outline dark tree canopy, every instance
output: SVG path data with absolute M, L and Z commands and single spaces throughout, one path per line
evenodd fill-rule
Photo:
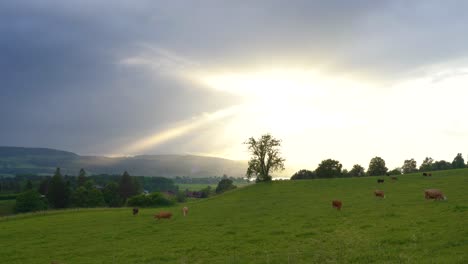
M 40 193 L 34 190 L 29 190 L 20 194 L 16 197 L 15 211 L 18 212 L 31 212 L 36 211 L 43 210 L 47 209 L 47 205 L 46 203 L 41 197 Z
M 121 206 L 122 202 L 122 200 L 119 194 L 119 189 L 118 185 L 114 182 L 109 182 L 105 187 L 103 191 L 103 197 L 106 203 L 111 207 L 117 207 Z
M 49 189 L 47 195 L 49 202 L 54 208 L 65 208 L 68 204 L 69 196 L 69 191 L 67 190 L 67 186 L 63 179 L 62 174 L 61 176 L 60 168 L 57 168 L 55 173 L 51 180 L 49 185 Z
M 33 185 L 31 180 L 29 179 L 28 178 L 25 188 L 25 190 L 32 190 L 33 189 Z
M 378 176 L 385 175 L 388 169 L 385 165 L 385 161 L 380 157 L 375 157 L 371 159 L 367 173 L 371 176 Z
M 463 168 L 465 167 L 465 163 L 461 153 L 458 153 L 454 159 L 452 163 L 452 168 Z
M 92 180 L 88 180 L 84 185 L 77 188 L 74 193 L 72 197 L 73 205 L 79 207 L 96 207 L 105 205 L 105 203 L 102 192 L 100 190 L 96 189 L 93 181 Z
M 358 177 L 365 176 L 365 168 L 358 164 L 355 164 L 351 170 L 349 171 L 349 175 L 352 177 Z
M 50 181 L 50 177 L 47 177 L 42 180 L 41 180 L 38 190 L 39 193 L 43 195 L 46 195 L 48 192 Z
M 292 175 L 291 180 L 311 179 L 313 179 L 317 178 L 317 176 L 315 172 L 309 170 L 303 169 L 297 172 Z
M 417 172 L 417 164 L 415 160 L 413 159 L 409 159 L 411 160 L 405 160 L 403 166 L 402 165 L 402 170 L 403 174 L 405 174 Z
M 426 157 L 423 161 L 419 168 L 419 171 L 423 172 L 432 170 L 434 168 L 432 168 L 434 160 L 430 157 Z
M 124 201 L 128 198 L 137 194 L 136 186 L 134 185 L 135 181 L 132 178 L 128 173 L 129 172 L 125 171 L 120 179 L 119 184 L 119 193 L 121 197 Z
M 271 181 L 272 179 L 270 172 L 272 172 L 280 170 L 284 170 L 284 163 L 285 159 L 282 158 L 280 152 L 281 141 L 272 137 L 270 134 L 263 135 L 258 139 L 251 137 L 244 143 L 248 145 L 248 149 L 251 155 L 251 158 L 248 163 L 248 167 L 246 175 L 249 179 L 254 176 L 256 177 L 256 182 L 260 182 Z
M 78 186 L 83 186 L 87 180 L 86 177 L 86 173 L 84 169 L 82 167 L 79 172 L 78 178 L 77 183 L 78 181 Z
M 219 182 L 215 191 L 217 194 L 233 189 L 237 188 L 234 184 L 233 186 L 233 181 L 230 179 L 226 177 L 222 177 L 224 178 Z
M 445 170 L 452 169 L 452 163 L 448 162 L 444 160 L 440 160 L 433 163 L 432 168 L 434 170 Z
M 328 160 L 323 160 L 318 166 L 318 167 L 315 172 L 316 172 L 318 178 L 325 178 L 340 177 L 341 175 L 342 164 L 335 160 L 331 159 L 326 159 Z

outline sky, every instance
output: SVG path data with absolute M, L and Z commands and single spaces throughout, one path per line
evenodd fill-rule
M 301 169 L 314 170 L 321 161 L 330 158 L 339 161 L 349 170 L 355 163 L 367 168 L 371 158 L 378 156 L 384 159 L 389 169 L 402 166 L 404 160 L 414 158 L 419 165 L 425 157 L 450 161 L 460 152 L 466 160 L 468 152 L 468 45 L 466 1 L 308 1 L 209 1 L 100 1 L 0 0 L 0 146 L 46 147 L 67 150 L 83 155 L 128 156 L 142 154 L 195 154 L 242 160 L 249 159 L 245 140 L 268 133 L 282 140 L 282 153 L 288 173 Z

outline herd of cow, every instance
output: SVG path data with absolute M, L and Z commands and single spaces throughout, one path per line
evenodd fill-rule
M 424 190 L 425 199 L 443 200 L 447 199 L 439 189 L 428 189 Z M 332 203 L 332 207 L 338 209 L 336 210 L 341 210 L 343 204 L 341 200 L 333 200 Z M 374 193 L 375 197 L 385 198 L 385 194 L 383 190 L 375 190 Z M 380 183 L 384 183 L 384 179 L 377 179 L 377 183 L 380 184 Z M 430 173 L 423 173 L 423 176 L 432 176 L 432 174 Z M 398 180 L 398 178 L 392 175 L 391 179 L 394 180 Z M 387 176 L 389 176 L 388 173 Z
M 447 199 L 439 189 L 426 189 L 424 191 L 425 199 L 443 200 Z M 173 216 L 171 212 L 162 211 L 154 215 L 154 218 L 159 220 L 162 219 L 169 219 Z M 338 209 L 336 210 L 341 210 L 343 204 L 341 200 L 332 200 L 332 207 Z M 375 197 L 385 198 L 385 194 L 383 190 L 375 190 L 374 193 Z M 182 210 L 183 216 L 186 216 L 188 213 L 188 207 L 183 207 Z M 133 208 L 133 215 L 137 215 L 139 212 L 139 208 Z M 377 184 L 384 183 L 385 179 L 377 179 Z M 390 178 L 394 181 L 399 180 L 395 175 Z M 432 176 L 432 173 L 423 173 L 423 176 Z
M 154 215 L 154 218 L 159 220 L 162 219 L 169 219 L 172 217 L 172 213 L 170 212 L 162 211 Z M 184 206 L 182 209 L 183 216 L 187 216 L 188 212 L 188 207 Z M 136 207 L 132 209 L 133 215 L 138 215 L 139 211 L 139 208 Z

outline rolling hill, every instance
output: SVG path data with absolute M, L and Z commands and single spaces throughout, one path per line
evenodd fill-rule
M 271 182 L 267 184 L 256 184 L 234 190 L 219 196 L 166 208 L 152 208 L 140 209 L 140 215 L 133 216 L 130 208 L 112 209 L 108 208 L 55 211 L 0 218 L 0 244 L 9 246 L 0 247 L 0 255 L 5 263 L 65 263 L 69 264 L 122 263 L 291 263 L 468 263 L 468 195 L 466 188 L 468 181 L 468 169 L 432 172 L 433 177 L 423 177 L 419 174 L 400 176 L 399 180 L 376 184 L 376 177 L 348 178 Z M 427 188 L 440 188 L 449 199 L 445 201 L 425 200 L 423 190 Z M 152 215 L 161 210 L 171 211 L 175 216 L 169 220 L 155 220 Z M 343 200 L 343 208 L 339 212 L 330 206 L 333 199 Z M 386 191 L 386 199 L 374 197 L 373 192 L 377 188 Z M 189 207 L 188 217 L 182 217 L 181 209 L 184 205 Z
M 81 156 L 71 152 L 52 149 L 41 148 L 0 147 L 0 174 L 24 174 L 28 173 L 41 174 L 52 174 L 56 167 L 60 167 L 63 174 L 76 175 L 82 167 L 91 174 L 122 174 L 126 169 L 131 175 L 146 176 L 157 176 L 170 177 L 181 176 L 200 177 L 221 176 L 224 174 L 235 177 L 240 177 L 244 176 L 247 163 L 242 161 L 235 161 L 221 158 L 190 155 L 143 155 L 131 157 L 118 157 L 114 158 L 101 156 Z

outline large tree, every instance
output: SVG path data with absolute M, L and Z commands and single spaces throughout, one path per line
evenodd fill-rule
M 370 162 L 369 167 L 367 171 L 368 175 L 373 176 L 378 176 L 385 175 L 385 174 L 388 170 L 388 169 L 385 165 L 385 161 L 380 157 L 379 157 L 375 156 L 377 157 L 372 158 Z
M 233 186 L 233 181 L 230 179 L 225 175 L 224 175 L 221 181 L 219 182 L 215 191 L 217 194 L 233 189 L 237 188 L 234 184 Z
M 458 153 L 454 159 L 452 163 L 452 168 L 463 168 L 465 167 L 465 163 L 461 153 Z
M 325 178 L 340 177 L 341 175 L 342 164 L 338 161 L 331 159 L 326 159 L 328 160 L 324 160 L 320 163 L 315 171 L 317 175 L 318 178 Z
M 86 183 L 87 179 L 86 178 L 86 172 L 82 167 L 79 172 L 78 178 L 77 180 L 78 186 L 82 186 Z
M 365 168 L 358 164 L 355 164 L 351 170 L 349 171 L 349 175 L 352 177 L 358 177 L 365 176 Z
M 108 182 L 103 191 L 103 197 L 108 206 L 113 207 L 117 207 L 121 206 L 122 202 L 122 200 L 119 194 L 119 189 L 118 185 L 114 182 Z
M 135 187 L 135 182 L 132 178 L 128 173 L 129 172 L 125 171 L 120 179 L 119 184 L 119 193 L 124 202 L 127 198 L 137 194 L 136 185 Z
M 50 176 L 47 177 L 42 180 L 41 180 L 38 190 L 39 193 L 43 195 L 47 195 L 49 187 L 50 181 Z
M 417 164 L 415 160 L 413 159 L 409 159 L 411 160 L 405 160 L 403 166 L 402 165 L 402 170 L 403 174 L 414 173 L 412 172 L 417 172 Z
M 50 182 L 48 191 L 47 196 L 47 198 L 52 207 L 57 208 L 65 208 L 68 204 L 69 198 L 69 194 L 68 192 L 66 183 L 64 181 L 60 171 L 60 168 L 57 168 L 55 173 Z
M 423 161 L 419 168 L 419 171 L 425 172 L 423 171 L 429 171 L 433 169 L 432 167 L 433 165 L 434 160 L 430 157 L 426 157 Z
M 452 163 L 449 162 L 444 160 L 440 160 L 433 163 L 432 168 L 434 170 L 445 170 L 452 169 Z
M 275 171 L 284 170 L 284 163 L 285 159 L 281 157 L 280 148 L 281 144 L 281 140 L 275 139 L 270 134 L 266 134 L 257 139 L 252 137 L 247 140 L 244 144 L 248 144 L 248 149 L 251 155 L 251 159 L 249 160 L 246 175 L 249 180 L 254 176 L 256 177 L 256 182 L 264 182 L 273 180 L 270 173 Z

